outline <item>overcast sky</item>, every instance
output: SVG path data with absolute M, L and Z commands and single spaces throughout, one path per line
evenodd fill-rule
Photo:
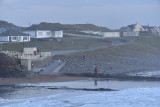
M 89 23 L 107 27 L 113 29 L 119 28 L 123 26 L 127 26 L 129 24 L 133 24 L 137 22 L 141 24 L 141 25 L 145 25 L 150 24 L 156 26 L 160 26 L 160 0 L 0 0 L 0 20 L 9 21 L 7 22 L 13 23 L 20 26 L 28 26 L 30 21 L 31 24 L 36 24 L 42 22 L 51 22 L 55 23 L 72 24 L 84 24 Z

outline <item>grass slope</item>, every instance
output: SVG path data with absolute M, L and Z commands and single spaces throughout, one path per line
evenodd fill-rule
M 21 43 L 4 43 L 2 46 L 3 50 L 14 51 L 20 51 L 23 49 L 23 45 L 25 47 L 41 47 L 41 51 L 47 51 L 64 50 L 76 50 L 89 48 L 93 48 L 98 47 L 105 46 L 109 43 L 106 40 L 100 39 L 87 38 L 83 37 L 66 37 L 62 39 L 63 40 L 59 42 L 55 41 L 50 42 L 48 41 L 35 42 Z

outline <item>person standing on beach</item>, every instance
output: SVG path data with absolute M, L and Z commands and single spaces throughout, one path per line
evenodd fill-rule
M 98 69 L 99 68 L 95 67 L 95 73 L 97 76 Z

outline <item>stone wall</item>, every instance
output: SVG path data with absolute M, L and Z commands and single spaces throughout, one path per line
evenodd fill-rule
M 51 63 L 52 59 L 52 57 L 48 57 L 39 59 L 35 60 L 32 60 L 32 64 L 33 64 L 32 68 L 37 68 L 45 66 Z

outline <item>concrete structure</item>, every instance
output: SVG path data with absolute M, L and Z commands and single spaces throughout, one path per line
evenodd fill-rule
M 127 32 L 123 32 L 123 36 L 139 36 L 139 32 L 135 32 L 129 31 Z
M 106 38 L 107 37 L 120 37 L 120 32 L 102 32 L 99 34 Z
M 37 47 L 24 47 L 23 52 L 23 54 L 28 54 L 32 55 L 37 53 Z
M 24 69 L 29 71 L 30 70 L 32 69 L 32 64 L 31 59 L 21 59 L 21 64 L 24 68 Z
M 0 42 L 26 42 L 30 41 L 30 36 L 31 35 L 27 34 L 14 30 L 10 30 L 0 33 Z
M 24 30 L 23 32 L 31 35 L 31 38 L 62 38 L 63 36 L 63 31 L 60 29 L 52 27 L 42 27 L 34 25 Z

